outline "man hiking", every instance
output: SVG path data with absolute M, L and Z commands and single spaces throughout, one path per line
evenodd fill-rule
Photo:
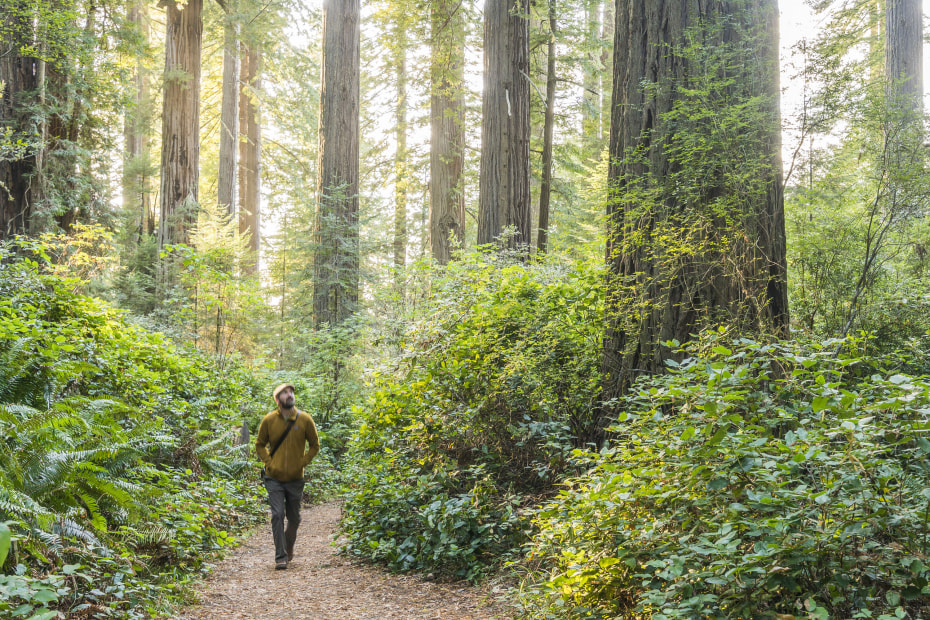
M 303 470 L 319 452 L 321 446 L 312 416 L 295 408 L 295 392 L 292 384 L 282 384 L 272 392 L 278 409 L 265 415 L 260 424 L 256 442 L 256 452 L 264 464 L 263 481 L 268 493 L 275 550 L 275 569 L 286 569 L 293 557 L 297 530 L 300 523 L 300 506 L 304 485 Z M 284 524 L 285 516 L 287 520 L 286 529 Z

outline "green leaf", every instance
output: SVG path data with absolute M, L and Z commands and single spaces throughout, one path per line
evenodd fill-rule
M 921 437 L 916 440 L 917 445 L 921 451 L 925 454 L 930 454 L 930 442 L 925 438 Z
M 719 444 L 728 434 L 728 429 L 725 427 L 721 427 L 708 441 L 708 445 L 711 446 Z
M 4 565 L 11 543 L 11 532 L 5 523 L 0 523 L 0 566 Z
M 59 615 L 56 610 L 50 610 L 42 609 L 37 613 L 29 617 L 27 620 L 51 620 Z
M 900 604 L 901 596 L 899 592 L 892 590 L 888 590 L 885 595 L 886 600 L 890 606 L 896 607 Z
M 830 399 L 827 397 L 815 397 L 812 401 L 812 409 L 814 413 L 818 413 L 826 409 Z

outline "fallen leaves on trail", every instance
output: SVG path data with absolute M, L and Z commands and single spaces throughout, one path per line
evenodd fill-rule
M 505 620 L 511 617 L 505 609 L 485 601 L 482 593 L 465 583 L 443 584 L 423 581 L 421 577 L 391 575 L 375 567 L 358 565 L 337 553 L 330 543 L 339 518 L 338 503 L 304 508 L 293 561 L 285 571 L 274 571 L 274 552 L 269 524 L 262 527 L 231 556 L 219 564 L 204 586 L 200 597 L 202 604 L 178 615 L 181 620 L 277 620 Z

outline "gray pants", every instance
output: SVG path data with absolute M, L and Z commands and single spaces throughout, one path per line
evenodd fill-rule
M 275 548 L 275 563 L 287 562 L 287 550 L 294 547 L 297 530 L 301 520 L 300 515 L 300 506 L 304 484 L 303 480 L 280 482 L 266 476 L 263 481 L 268 493 L 268 498 L 271 510 L 271 522 Z M 287 527 L 284 526 L 285 516 L 287 520 Z

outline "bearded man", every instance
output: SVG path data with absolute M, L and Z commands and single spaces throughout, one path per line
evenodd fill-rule
M 273 397 L 277 405 L 277 409 L 265 415 L 260 424 L 256 444 L 256 452 L 264 464 L 263 479 L 268 495 L 271 512 L 271 522 L 275 548 L 275 569 L 285 569 L 293 558 L 297 530 L 300 523 L 300 507 L 304 484 L 304 469 L 320 451 L 320 444 L 315 424 L 311 416 L 295 407 L 295 390 L 292 384 L 282 384 L 273 390 Z

